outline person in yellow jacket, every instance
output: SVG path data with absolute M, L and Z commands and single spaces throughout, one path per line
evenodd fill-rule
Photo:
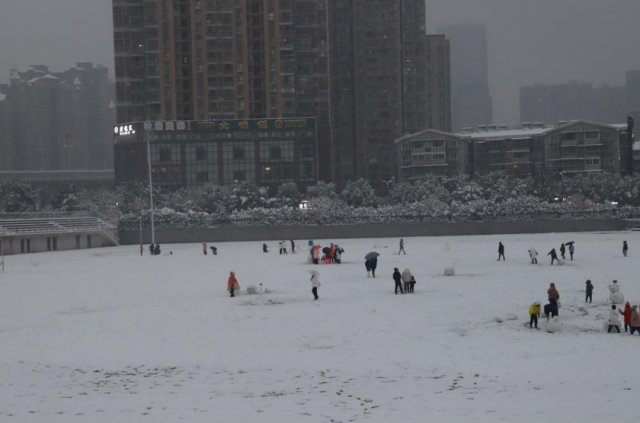
M 537 301 L 532 304 L 531 304 L 529 308 L 530 321 L 529 325 L 531 329 L 534 325 L 537 330 L 538 328 L 538 318 L 540 317 L 541 309 L 541 305 L 539 301 Z

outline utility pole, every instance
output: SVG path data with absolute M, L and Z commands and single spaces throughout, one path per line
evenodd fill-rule
M 150 139 L 149 135 L 148 130 L 145 130 L 144 138 L 145 138 L 147 150 L 148 175 L 149 183 L 150 210 L 151 224 L 151 243 L 155 245 L 155 236 L 154 213 L 153 191 L 152 178 L 151 153 L 150 146 Z

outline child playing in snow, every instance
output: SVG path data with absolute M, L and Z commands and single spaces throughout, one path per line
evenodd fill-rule
M 537 301 L 532 304 L 531 304 L 529 308 L 530 321 L 529 325 L 531 329 L 534 325 L 537 330 L 538 328 L 538 318 L 540 317 L 541 309 L 541 305 L 539 301 Z

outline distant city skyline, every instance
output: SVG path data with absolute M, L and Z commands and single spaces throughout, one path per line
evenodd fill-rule
M 557 84 L 573 81 L 592 83 L 596 86 L 606 84 L 623 86 L 626 71 L 640 69 L 640 55 L 634 54 L 640 41 L 640 3 L 636 0 L 618 0 L 613 3 L 600 0 L 538 0 L 534 2 L 498 0 L 427 0 L 427 30 L 433 34 L 437 27 L 463 23 L 478 23 L 486 25 L 489 56 L 489 84 L 494 106 L 494 123 L 512 125 L 519 122 L 519 88 L 537 83 Z M 38 0 L 3 0 L 0 9 L 0 83 L 8 83 L 11 67 L 21 68 L 33 64 L 46 64 L 54 71 L 61 71 L 78 62 L 88 61 L 107 66 L 113 79 L 112 0 L 57 0 L 53 2 Z

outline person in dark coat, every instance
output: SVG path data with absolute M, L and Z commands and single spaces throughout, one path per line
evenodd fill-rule
M 290 240 L 292 253 L 296 254 L 295 253 L 295 244 L 294 240 Z
M 502 256 L 503 261 L 506 260 L 505 257 L 504 250 L 504 246 L 501 241 L 500 243 L 499 241 L 498 251 L 499 255 L 498 258 L 498 262 Z
M 549 256 L 550 254 L 551 258 L 551 265 L 553 265 L 554 261 L 558 261 L 559 262 L 557 254 L 555 248 L 551 248 L 553 249 L 547 254 Z
M 412 274 L 411 279 L 409 285 L 409 291 L 410 293 L 414 293 L 414 290 L 416 282 L 415 278 Z
M 553 303 L 549 303 L 544 306 L 544 313 L 547 320 L 549 319 L 549 315 L 551 315 L 551 317 L 555 317 L 558 316 L 558 309 L 557 304 Z
M 266 243 L 263 243 L 263 251 L 264 253 L 268 253 L 268 247 Z
M 592 298 L 593 286 L 590 280 L 588 280 L 586 281 L 586 285 L 585 294 L 586 294 L 585 298 L 585 302 L 592 303 Z
M 404 293 L 402 285 L 402 278 L 401 274 L 398 269 L 399 268 L 394 268 L 394 271 L 392 276 L 395 283 L 395 293 L 397 296 L 399 290 L 401 294 L 405 294 Z
M 210 246 L 210 248 L 212 252 L 213 255 L 217 255 L 217 247 L 214 246 Z
M 564 261 L 565 258 L 565 253 L 566 251 L 564 243 L 561 243 L 560 250 L 561 257 L 562 257 Z
M 371 273 L 370 275 L 371 269 L 371 263 L 369 259 L 366 259 L 365 262 L 365 268 L 367 272 L 367 277 L 371 277 Z
M 375 271 L 377 267 L 377 258 L 375 257 L 369 259 L 372 275 L 373 278 L 375 278 Z
M 626 240 L 623 241 L 623 246 L 622 250 L 624 257 L 627 257 L 628 249 L 628 245 Z
M 570 256 L 570 259 L 573 260 L 573 256 L 574 254 L 575 248 L 573 243 L 570 243 L 568 248 Z

